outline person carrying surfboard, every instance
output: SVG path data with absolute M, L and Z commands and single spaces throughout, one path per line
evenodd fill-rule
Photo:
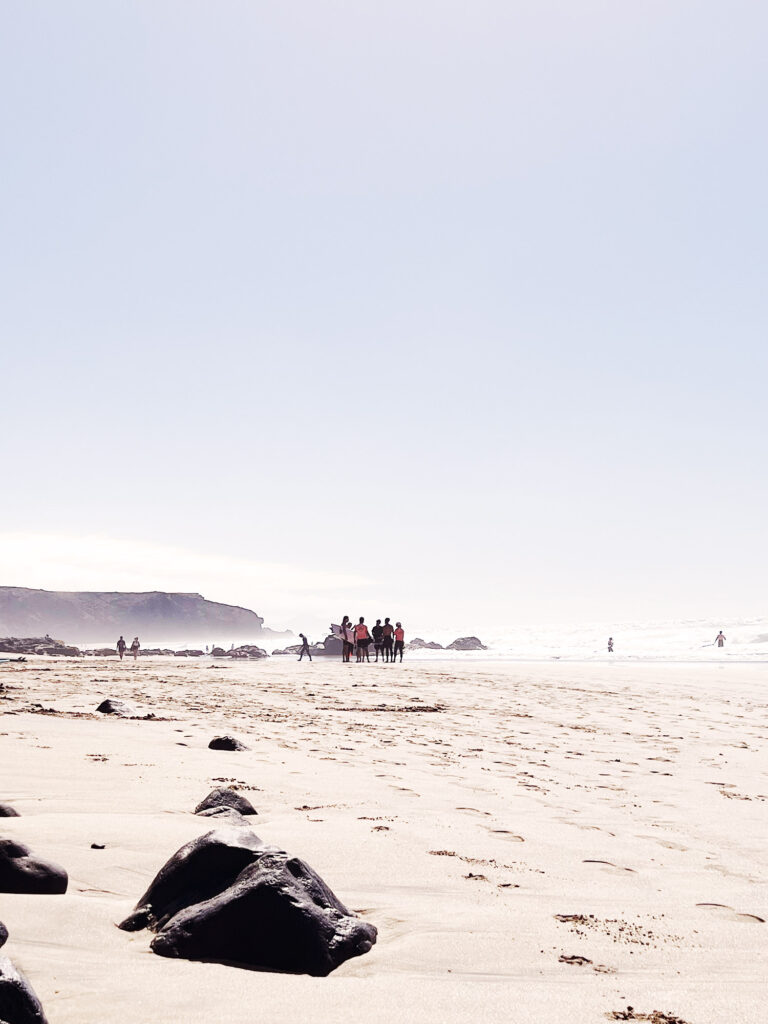
M 342 661 L 348 663 L 354 646 L 354 632 L 349 618 L 346 614 L 342 620 L 340 631 L 343 645 L 342 650 Z
M 368 629 L 364 621 L 364 617 L 360 617 L 359 622 L 354 628 L 355 641 L 357 646 L 357 661 L 362 662 L 363 660 L 370 661 L 368 648 L 370 643 L 370 635 Z

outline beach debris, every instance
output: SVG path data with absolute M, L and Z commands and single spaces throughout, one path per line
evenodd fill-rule
M 214 737 L 208 744 L 209 749 L 232 751 L 243 751 L 251 749 L 237 739 L 228 735 Z
M 20 816 L 18 811 L 11 805 L 6 803 L 0 803 L 0 817 L 15 817 Z
M 36 894 L 62 894 L 66 892 L 68 883 L 68 874 L 60 865 L 35 857 L 25 845 L 9 839 L 0 839 L 0 892 Z
M 96 711 L 105 714 L 114 715 L 120 717 L 130 717 L 134 715 L 134 711 L 129 705 L 122 701 L 111 699 L 106 699 L 97 707 Z
M 90 848 L 96 850 L 101 850 L 105 849 L 105 844 L 99 843 L 94 843 L 96 842 L 92 843 L 91 842 Z
M 467 651 L 487 650 L 488 648 L 476 637 L 470 636 L 468 637 L 458 638 L 446 647 L 446 650 Z
M 159 955 L 324 977 L 349 958 L 367 953 L 376 941 L 377 929 L 349 911 L 307 863 L 261 841 L 252 831 L 224 826 L 195 839 L 177 851 L 163 867 L 130 915 L 118 927 L 132 932 L 146 927 L 156 932 L 150 948 Z
M 6 1024 L 48 1024 L 41 1004 L 26 978 L 17 970 L 8 958 L 0 956 L 0 1020 Z
M 258 813 L 248 799 L 242 796 L 234 790 L 228 787 L 220 787 L 211 791 L 197 806 L 194 813 L 198 815 L 208 812 L 209 814 L 220 809 L 231 808 L 243 815 L 254 815 Z
M 8 938 L 8 931 L 4 924 L 0 921 L 0 948 L 4 945 Z
M 581 955 L 573 955 L 561 954 L 559 957 L 559 962 L 573 965 L 582 966 L 592 964 L 591 960 Z

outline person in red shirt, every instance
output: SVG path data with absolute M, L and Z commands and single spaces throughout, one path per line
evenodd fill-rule
M 395 661 L 398 653 L 400 654 L 400 661 L 402 662 L 403 658 L 404 644 L 404 631 L 400 622 L 397 622 L 394 632 L 394 636 L 395 640 L 394 645 L 394 651 L 392 657 L 393 662 Z
M 367 627 L 364 622 L 364 618 L 360 617 L 359 622 L 354 628 L 355 640 L 357 647 L 357 661 L 360 662 L 364 660 L 370 661 L 368 648 L 370 643 L 370 635 Z

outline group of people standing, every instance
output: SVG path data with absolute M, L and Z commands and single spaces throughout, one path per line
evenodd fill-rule
M 345 614 L 341 624 L 341 638 L 343 643 L 342 662 L 350 662 L 351 656 L 355 652 L 357 662 L 371 661 L 369 647 L 373 644 L 375 655 L 375 661 L 394 662 L 398 655 L 402 663 L 404 648 L 404 632 L 401 622 L 392 625 L 389 617 L 385 618 L 383 624 L 381 619 L 377 619 L 375 625 L 369 630 L 362 616 L 356 625 Z
M 120 659 L 123 660 L 127 647 L 124 637 L 121 635 L 118 640 L 116 646 Z M 130 651 L 133 655 L 135 661 L 137 659 L 140 646 L 139 638 L 135 636 L 130 646 Z

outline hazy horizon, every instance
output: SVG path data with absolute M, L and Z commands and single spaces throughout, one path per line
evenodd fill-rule
M 0 583 L 49 589 L 183 590 L 255 609 L 273 628 L 312 629 L 342 614 L 389 615 L 429 629 L 486 634 L 512 624 L 758 618 L 765 613 L 766 523 L 766 247 L 765 37 L 768 9 L 747 2 L 610 5 L 587 0 L 441 2 L 297 0 L 285 4 L 65 1 L 6 5 L 0 13 L 0 79 L 5 97 L 0 272 L 6 375 L 1 414 L 5 500 L 0 519 Z

